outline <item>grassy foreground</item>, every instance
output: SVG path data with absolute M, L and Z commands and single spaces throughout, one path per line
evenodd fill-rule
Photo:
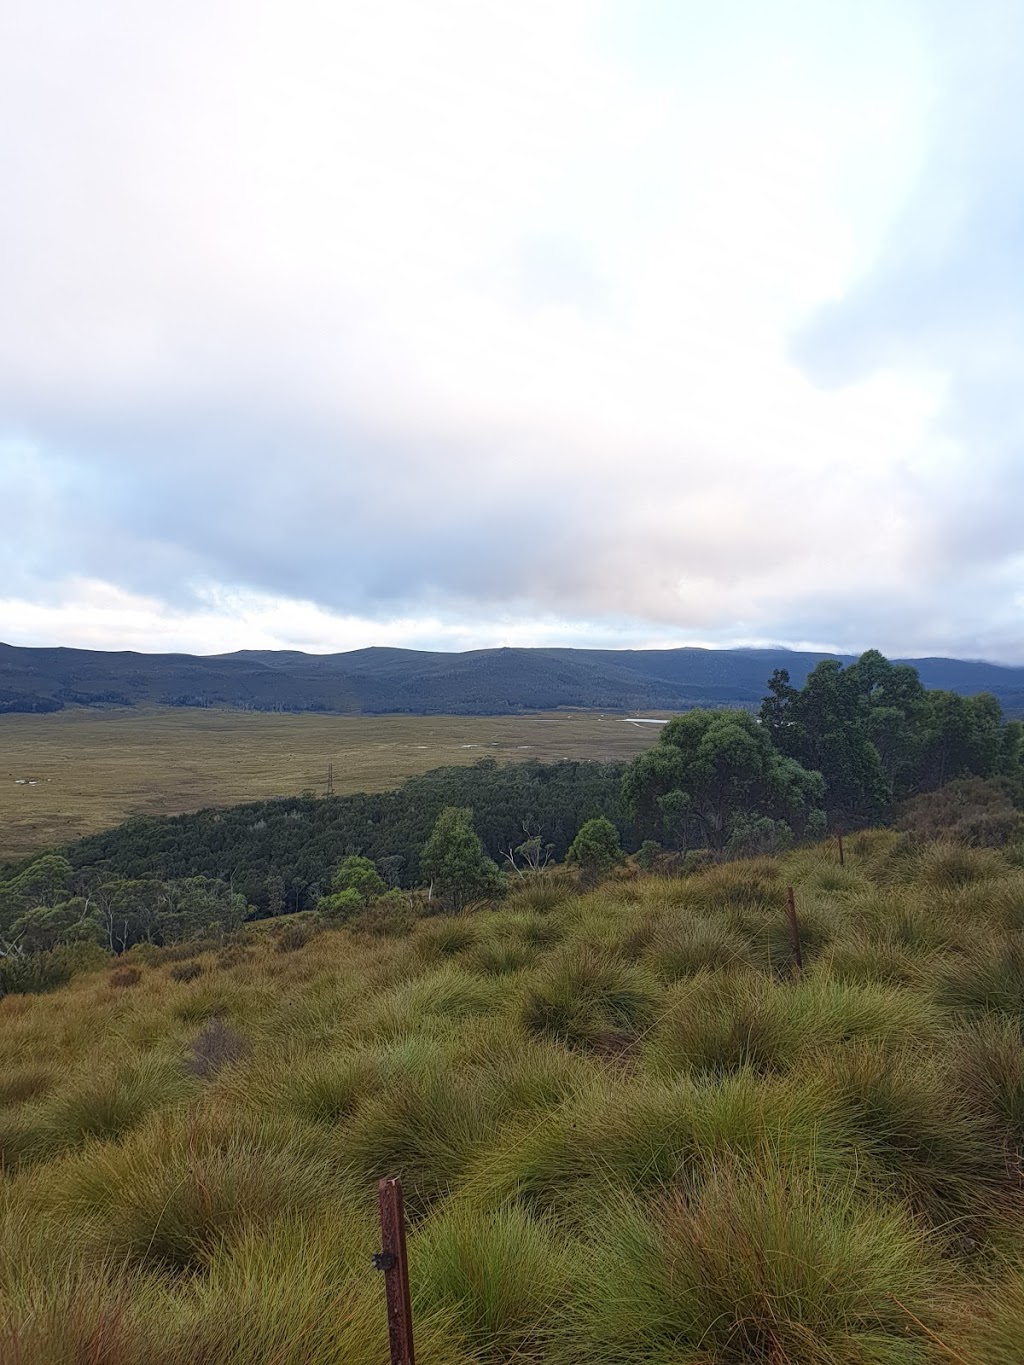
M 0 859 L 21 857 L 113 826 L 134 815 L 166 815 L 310 791 L 323 794 L 330 763 L 337 794 L 390 790 L 410 776 L 444 765 L 470 764 L 486 756 L 503 761 L 575 759 L 628 760 L 657 741 L 659 726 L 627 724 L 622 716 L 563 712 L 517 716 L 348 716 L 143 707 L 97 711 L 81 708 L 45 715 L 17 714 L 0 716 Z
M 376 1365 L 387 1360 L 382 1283 L 370 1266 L 376 1178 L 401 1173 L 415 1224 L 410 1245 L 420 1360 L 436 1365 L 528 1360 L 601 1365 L 787 1365 L 1017 1365 L 1024 1340 L 1024 871 L 1002 855 L 871 832 L 850 838 L 845 869 L 827 848 L 719 867 L 685 879 L 625 878 L 579 896 L 568 883 L 535 881 L 492 912 L 421 922 L 409 937 L 380 940 L 292 920 L 258 926 L 222 948 L 135 952 L 52 995 L 0 1000 L 0 1359 L 7 1365 L 184 1365 Z M 804 929 L 806 972 L 790 972 L 783 888 L 795 885 Z

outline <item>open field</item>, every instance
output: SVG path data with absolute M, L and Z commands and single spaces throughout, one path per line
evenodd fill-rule
M 405 936 L 378 938 L 295 916 L 248 926 L 225 943 L 136 948 L 116 963 L 100 961 L 52 994 L 0 1000 L 0 1354 L 5 1365 L 179 1365 L 379 1365 L 388 1358 L 382 1285 L 369 1260 L 379 1243 L 373 1212 L 378 1177 L 401 1175 L 413 1221 L 410 1250 L 419 1358 L 437 1365 L 1020 1365 L 1024 1325 L 1024 957 L 1024 876 L 1018 857 L 870 832 L 850 836 L 843 869 L 831 845 L 715 868 L 686 878 L 619 876 L 585 895 L 563 871 L 471 916 L 423 919 Z M 787 884 L 795 885 L 804 938 L 804 974 L 792 970 L 784 910 Z
M 135 814 L 164 815 L 312 790 L 323 793 L 329 764 L 333 764 L 335 792 L 389 790 L 411 775 L 446 764 L 467 764 L 489 755 L 501 761 L 573 759 L 627 760 L 656 741 L 659 726 L 627 724 L 621 716 L 582 712 L 493 717 L 300 715 L 188 709 L 151 708 L 109 711 L 71 710 L 50 715 L 13 714 L 0 717 L 0 858 L 19 856 L 112 826 Z

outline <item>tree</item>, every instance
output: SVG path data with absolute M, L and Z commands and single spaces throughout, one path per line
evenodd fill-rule
M 824 802 L 832 818 L 847 823 L 882 820 L 892 801 L 892 782 L 887 779 L 882 759 L 871 735 L 872 699 L 888 700 L 884 692 L 885 669 L 892 666 L 873 650 L 845 672 L 837 659 L 822 660 L 808 676 L 803 689 L 792 688 L 787 670 L 776 670 L 769 683 L 769 695 L 762 705 L 760 716 L 763 727 L 780 753 L 824 777 Z M 878 725 L 896 747 L 901 737 L 892 733 L 892 718 Z M 901 674 L 890 690 L 890 698 L 908 684 Z M 902 760 L 902 750 L 891 758 L 893 765 Z
M 725 849 L 737 817 L 762 817 L 786 822 L 800 833 L 811 811 L 821 804 L 823 788 L 821 776 L 777 752 L 765 727 L 746 712 L 695 710 L 672 719 L 664 728 L 655 750 L 639 756 L 628 769 L 623 780 L 624 799 L 640 820 L 640 812 L 659 811 L 695 830 L 703 843 L 718 853 Z
M 18 915 L 30 909 L 53 906 L 67 898 L 72 876 L 72 866 L 62 855 L 46 854 L 35 860 L 18 875 L 0 884 L 0 930 L 7 928 Z
M 967 698 L 951 691 L 933 690 L 925 694 L 918 755 L 912 790 L 919 792 L 941 786 L 953 779 L 970 776 L 988 777 L 998 770 L 1004 743 L 1013 743 L 1004 734 L 1001 708 L 997 700 L 987 693 Z
M 357 892 L 364 904 L 368 901 L 384 894 L 386 887 L 372 859 L 357 855 L 350 855 L 344 859 L 335 871 L 331 880 L 332 892 L 336 893 L 351 890 Z
M 432 888 L 453 911 L 460 912 L 473 900 L 495 893 L 501 889 L 501 874 L 496 864 L 485 855 L 481 842 L 473 827 L 471 808 L 448 806 L 440 812 L 421 854 L 420 863 L 423 874 L 431 883 Z
M 588 820 L 581 827 L 568 851 L 566 861 L 579 866 L 585 881 L 593 881 L 624 859 L 620 844 L 618 832 L 610 820 L 603 816 Z
M 52 907 L 39 906 L 25 912 L 15 920 L 10 929 L 10 939 L 18 951 L 31 952 L 49 951 L 60 945 L 78 942 L 101 943 L 105 938 L 102 920 L 97 912 L 91 911 L 83 898 L 72 899 Z

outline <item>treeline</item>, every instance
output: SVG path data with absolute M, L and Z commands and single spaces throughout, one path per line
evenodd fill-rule
M 470 806 L 487 855 L 499 863 L 526 839 L 539 838 L 556 862 L 563 859 L 578 829 L 588 819 L 602 814 L 613 820 L 628 846 L 635 838 L 633 824 L 625 810 L 621 790 L 623 763 L 563 762 L 552 764 L 533 762 L 501 766 L 489 758 L 473 766 L 443 768 L 409 779 L 396 791 L 325 798 L 303 797 L 277 799 L 174 817 L 140 818 L 78 842 L 65 851 L 75 872 L 96 869 L 118 878 L 173 880 L 196 875 L 223 880 L 265 916 L 311 908 L 325 890 L 336 867 L 347 855 L 360 854 L 377 862 L 390 886 L 410 888 L 421 882 L 420 855 L 442 808 Z

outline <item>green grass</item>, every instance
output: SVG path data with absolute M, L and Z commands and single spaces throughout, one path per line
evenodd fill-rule
M 441 1365 L 940 1365 L 1008 1365 L 1019 1360 L 1024 1320 L 1024 981 L 1017 945 L 1024 873 L 999 855 L 910 845 L 895 834 L 851 836 L 842 870 L 827 847 L 714 868 L 680 879 L 619 874 L 586 895 L 560 876 L 517 887 L 504 903 L 459 919 L 425 918 L 403 939 L 378 939 L 339 927 L 300 934 L 284 952 L 280 925 L 254 925 L 226 948 L 134 952 L 116 968 L 139 973 L 130 987 L 106 965 L 49 994 L 0 999 L 0 1359 L 7 1365 L 163 1365 L 192 1360 L 208 1365 L 377 1365 L 388 1357 L 382 1281 L 374 1272 L 376 1180 L 399 1174 L 406 1190 L 419 1357 Z M 794 885 L 809 944 L 802 976 L 786 954 L 785 886 Z

